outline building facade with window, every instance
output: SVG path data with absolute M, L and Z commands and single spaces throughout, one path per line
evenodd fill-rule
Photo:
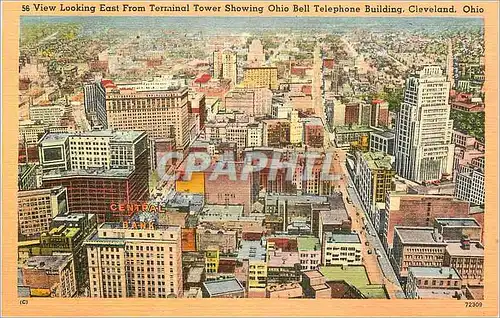
M 97 233 L 84 243 L 87 251 L 90 286 L 90 296 L 98 298 L 120 298 L 129 297 L 162 298 L 182 297 L 183 293 L 181 241 L 181 229 L 177 226 L 157 226 L 152 224 L 104 223 L 99 226 Z

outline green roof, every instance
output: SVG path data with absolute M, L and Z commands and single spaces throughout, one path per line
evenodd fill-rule
M 364 266 L 345 266 L 344 268 L 341 266 L 322 266 L 319 271 L 325 276 L 327 281 L 340 281 L 344 280 L 349 284 L 355 287 L 368 298 L 381 299 L 388 299 L 387 294 L 383 285 L 375 285 L 370 283 L 367 273 Z
M 314 237 L 298 237 L 297 240 L 297 246 L 299 251 L 320 251 L 321 247 L 320 243 L 318 238 Z
M 63 236 L 67 238 L 71 238 L 75 236 L 80 230 L 79 228 L 69 227 L 65 227 L 65 225 L 60 225 L 59 227 L 55 227 L 50 230 L 48 234 L 49 236 L 58 235 Z
M 367 285 L 367 286 L 360 288 L 358 288 L 367 298 L 372 299 L 386 299 L 388 298 L 385 287 L 382 285 Z
M 383 169 L 390 170 L 392 169 L 391 160 L 391 156 L 387 155 L 382 152 L 368 152 L 363 154 L 364 159 L 366 160 L 368 165 L 370 169 Z

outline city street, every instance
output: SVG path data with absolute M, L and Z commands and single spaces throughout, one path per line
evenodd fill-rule
M 360 234 L 361 243 L 363 247 L 362 252 L 363 261 L 371 283 L 376 284 L 384 284 L 389 294 L 389 298 L 405 298 L 404 294 L 387 256 L 380 240 L 377 235 L 370 235 L 370 233 L 375 234 L 376 232 L 369 218 L 367 213 L 362 206 L 352 180 L 345 166 L 346 152 L 340 149 L 333 150 L 337 155 L 334 163 L 334 167 L 340 166 L 343 176 L 339 184 L 340 190 L 343 194 L 347 211 L 352 220 L 352 229 Z M 365 219 L 367 228 L 363 229 L 364 225 L 363 218 Z M 349 196 L 351 203 L 346 200 Z M 376 251 L 378 251 L 380 256 L 378 256 Z M 370 255 L 368 251 L 371 251 Z
M 352 222 L 355 224 L 359 224 L 360 227 L 364 226 L 362 219 L 363 216 L 366 221 L 367 228 L 362 232 L 362 237 L 369 242 L 369 247 L 372 251 L 369 260 L 365 262 L 365 265 L 369 274 L 372 274 L 374 278 L 379 277 L 373 273 L 377 272 L 372 269 L 372 259 L 377 269 L 378 269 L 377 273 L 382 276 L 381 283 L 386 285 L 386 288 L 391 298 L 405 298 L 405 297 L 396 275 L 391 265 L 388 257 L 367 212 L 362 205 L 359 199 L 357 191 L 351 178 L 345 166 L 345 156 L 341 164 L 348 182 L 348 186 L 343 188 L 347 191 L 342 193 L 347 200 L 347 194 L 353 203 L 351 205 L 346 202 L 346 206 L 353 207 L 357 211 L 362 210 L 362 212 L 357 215 L 355 214 L 356 221 Z M 376 251 L 380 252 L 378 257 Z M 372 276 L 369 276 L 371 281 Z

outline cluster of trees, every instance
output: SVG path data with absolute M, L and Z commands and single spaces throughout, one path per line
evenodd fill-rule
M 484 142 L 484 137 L 485 125 L 484 127 L 485 119 L 485 112 L 468 112 L 452 109 L 450 113 L 450 117 L 454 122 L 453 127 L 457 130 L 468 134 L 483 142 Z

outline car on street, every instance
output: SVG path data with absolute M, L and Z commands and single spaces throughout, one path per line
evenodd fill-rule
M 380 249 L 375 248 L 375 254 L 380 257 L 381 255 L 381 254 L 379 250 Z

